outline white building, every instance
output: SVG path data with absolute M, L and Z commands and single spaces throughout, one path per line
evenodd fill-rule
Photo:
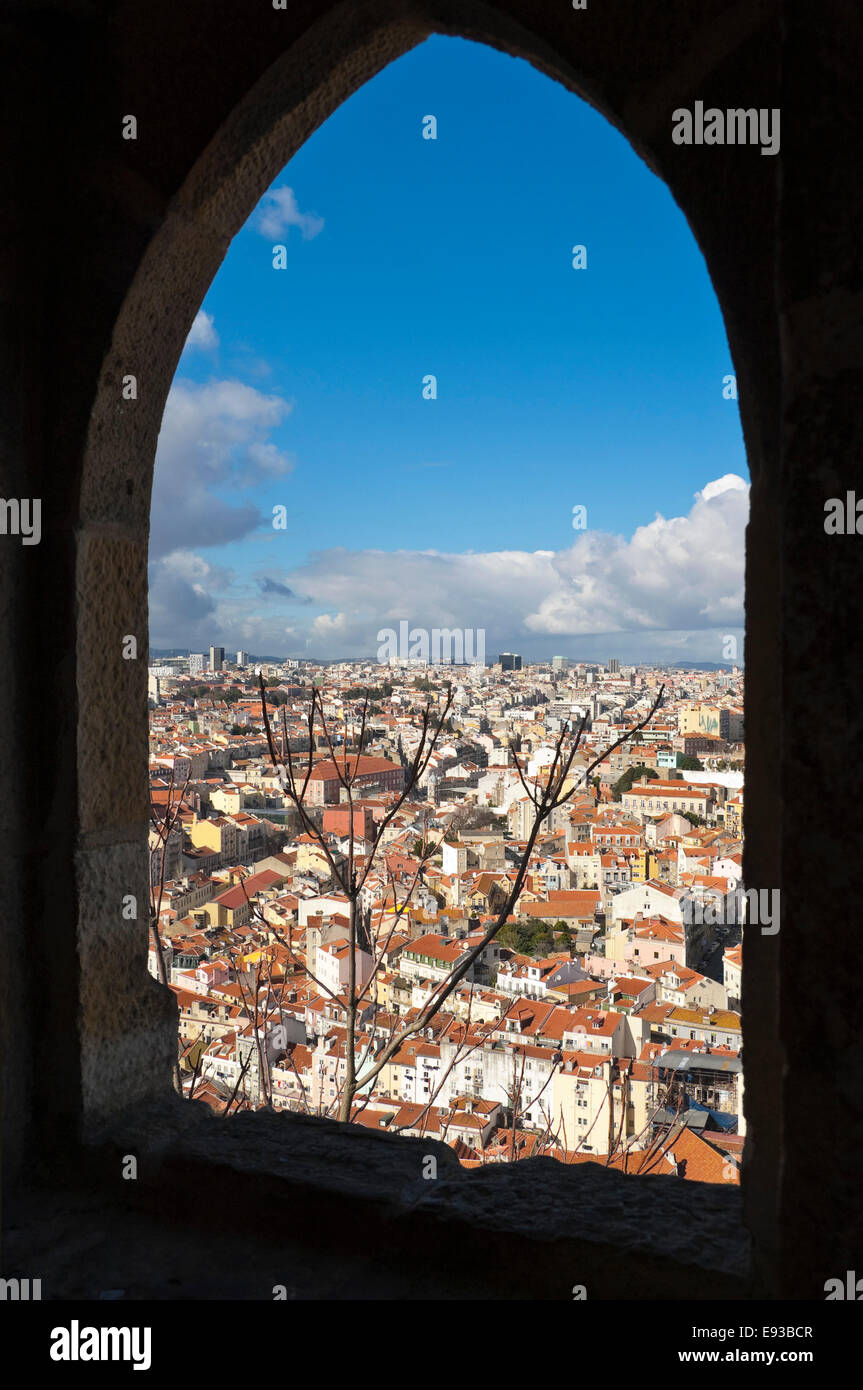
M 686 903 L 692 898 L 688 890 L 648 880 L 642 883 L 637 883 L 615 895 L 610 905 L 612 919 L 616 922 L 623 919 L 633 920 L 640 914 L 644 917 L 663 916 L 667 921 L 677 924 L 683 924 Z
M 348 940 L 343 938 L 317 946 L 315 973 L 319 981 L 334 994 L 338 995 L 346 989 L 349 983 L 350 965 L 350 950 Z M 364 987 L 371 975 L 374 964 L 373 957 L 358 946 L 355 950 L 355 980 L 358 988 Z

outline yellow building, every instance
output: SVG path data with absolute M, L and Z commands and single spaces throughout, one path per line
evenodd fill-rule
M 598 1055 L 566 1052 L 562 1067 L 554 1073 L 550 1103 L 552 1127 L 559 1135 L 561 1144 L 569 1151 L 602 1154 L 612 1151 L 617 1143 L 622 1145 L 634 1140 L 637 1134 L 636 1121 L 638 1112 L 632 1093 L 628 1074 L 617 1074 L 617 1069 L 611 1059 Z
M 236 855 L 238 838 L 236 825 L 220 816 L 209 820 L 194 820 L 187 828 L 192 843 L 195 847 L 208 849 L 213 852 L 231 858 Z
M 743 817 L 744 797 L 743 788 L 736 795 L 728 800 L 724 808 L 725 816 L 725 828 L 736 838 L 740 840 L 743 836 Z
M 318 843 L 308 837 L 299 838 L 291 848 L 296 855 L 296 869 L 300 871 L 309 870 L 324 874 L 329 874 L 329 865 L 326 855 Z M 337 861 L 341 856 L 335 855 Z
M 643 882 L 658 876 L 658 869 L 657 860 L 654 852 L 646 846 L 637 850 L 630 860 L 632 882 Z

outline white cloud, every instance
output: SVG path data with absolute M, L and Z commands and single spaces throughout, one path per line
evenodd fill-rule
M 375 655 L 378 630 L 407 618 L 415 627 L 485 628 L 487 655 L 492 659 L 498 650 L 516 649 L 535 659 L 555 653 L 603 658 L 616 654 L 627 660 L 722 660 L 721 636 L 740 632 L 743 624 L 744 534 L 748 513 L 748 486 L 729 474 L 698 492 L 686 517 L 656 518 L 628 538 L 605 533 L 585 531 L 564 551 L 464 553 L 332 549 L 310 555 L 307 562 L 290 570 L 273 571 L 263 593 L 259 584 L 251 601 L 229 586 L 217 595 L 215 585 L 186 567 L 171 577 L 202 585 L 213 602 L 204 624 L 219 625 L 220 639 L 260 652 L 328 657 Z M 177 608 L 171 635 L 157 645 L 188 643 L 182 607 Z
M 738 490 L 748 491 L 748 485 L 743 478 L 735 474 L 727 474 L 709 483 L 705 487 L 696 497 L 709 501 L 726 491 L 733 490 Z
M 334 616 L 326 614 L 320 615 L 313 620 L 310 631 L 313 638 L 323 638 L 327 643 L 333 638 L 337 638 L 342 641 L 351 637 L 351 629 L 345 614 L 341 613 Z
M 257 226 L 261 234 L 268 238 L 278 237 L 293 227 L 298 227 L 304 240 L 311 239 L 319 234 L 324 225 L 324 220 L 315 214 L 301 213 L 293 189 L 287 185 L 267 191 L 257 208 Z
M 525 627 L 532 632 L 567 634 L 623 632 L 644 629 L 691 630 L 743 620 L 744 570 L 744 535 L 748 512 L 748 487 L 742 479 L 728 475 L 695 494 L 695 503 L 686 517 L 663 518 L 659 515 L 648 525 L 637 528 L 631 539 L 586 530 L 571 548 L 554 557 L 558 581 L 538 606 L 525 616 Z
M 219 346 L 219 338 L 214 326 L 213 316 L 200 309 L 194 320 L 185 344 L 184 351 L 193 349 L 212 350 Z
M 149 596 L 151 643 L 156 646 L 172 646 L 170 634 L 175 628 L 178 614 L 183 614 L 184 640 L 193 646 L 206 637 L 217 603 L 213 591 L 226 591 L 233 577 L 232 572 L 226 568 L 212 565 L 199 555 L 186 551 L 175 552 L 151 564 Z
M 236 380 L 217 380 L 202 385 L 176 378 L 167 401 L 157 448 L 151 521 L 151 557 L 159 558 L 176 550 L 223 544 L 249 534 L 262 519 L 256 506 L 231 504 L 213 491 L 231 488 L 240 491 L 259 484 L 263 478 L 287 474 L 294 464 L 268 437 L 290 412 L 290 404 L 277 395 L 267 395 Z
M 257 441 L 248 445 L 245 452 L 251 469 L 269 476 L 282 476 L 293 469 L 294 465 L 292 460 L 272 442 Z

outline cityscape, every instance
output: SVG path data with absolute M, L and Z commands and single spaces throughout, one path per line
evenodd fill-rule
M 391 1133 L 440 1139 L 470 1168 L 545 1154 L 566 1164 L 596 1162 L 632 1174 L 677 1175 L 704 1182 L 738 1183 L 744 1133 L 740 1006 L 741 942 L 750 900 L 742 880 L 744 676 L 737 664 L 711 671 L 578 662 L 557 654 L 547 664 L 527 664 L 517 652 L 499 653 L 493 664 L 262 661 L 212 645 L 207 652 L 156 658 L 150 669 L 151 973 L 171 987 L 179 1010 L 177 1089 L 224 1115 L 261 1107 L 328 1116 Z

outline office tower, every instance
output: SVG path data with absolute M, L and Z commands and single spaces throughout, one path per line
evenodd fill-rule
M 209 663 L 211 672 L 221 672 L 223 668 L 224 658 L 224 648 L 211 645 L 209 651 Z
M 612 658 L 608 660 L 607 669 L 610 674 L 618 674 L 620 670 L 620 664 L 619 659 Z
M 511 653 L 500 653 L 498 659 L 499 663 L 503 671 L 517 671 L 522 669 L 522 659 L 519 654 Z
M 248 653 L 245 651 L 238 651 L 236 658 L 236 665 L 243 670 L 248 662 Z
M 203 653 L 190 653 L 189 658 L 189 675 L 193 676 L 202 674 L 205 667 L 205 658 Z
M 556 672 L 566 671 L 568 668 L 568 657 L 555 655 L 552 659 L 552 670 Z

